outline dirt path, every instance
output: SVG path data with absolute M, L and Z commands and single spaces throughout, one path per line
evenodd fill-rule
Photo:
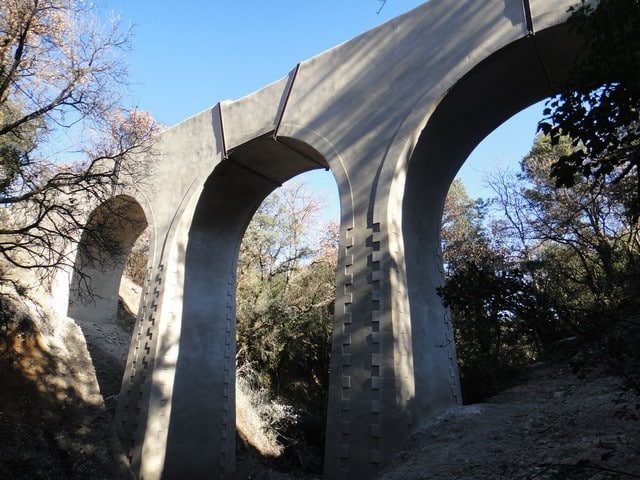
M 581 380 L 565 368 L 541 366 L 530 370 L 530 378 L 526 383 L 499 394 L 486 403 L 467 406 L 451 410 L 416 432 L 408 443 L 411 447 L 398 455 L 392 465 L 383 472 L 379 479 L 389 480 L 420 479 L 619 479 L 640 478 L 640 423 L 637 399 L 622 389 L 621 381 L 613 377 L 593 373 Z

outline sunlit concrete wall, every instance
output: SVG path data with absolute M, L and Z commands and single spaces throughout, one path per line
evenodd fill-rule
M 118 313 L 119 287 L 128 256 L 135 241 L 146 228 L 148 223 L 143 209 L 136 199 L 127 195 L 117 195 L 112 198 L 89 213 L 77 250 L 74 272 L 70 281 L 67 315 L 77 321 L 104 324 L 116 322 Z

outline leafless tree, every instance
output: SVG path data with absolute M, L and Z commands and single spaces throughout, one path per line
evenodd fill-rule
M 106 249 L 117 248 L 117 244 L 103 226 L 118 223 L 93 220 L 91 232 L 86 228 L 90 212 L 100 205 L 114 210 L 100 213 L 102 219 L 114 214 L 126 219 L 126 204 L 107 201 L 119 191 L 123 181 L 135 181 L 137 175 L 132 157 L 148 150 L 157 127 L 149 113 L 125 108 L 127 76 L 124 54 L 129 47 L 130 30 L 123 30 L 116 19 L 101 17 L 91 2 L 83 0 L 1 0 L 0 5 L 0 257 L 15 267 L 50 271 L 55 267 L 73 267 L 72 247 L 84 235 L 93 235 L 92 243 Z

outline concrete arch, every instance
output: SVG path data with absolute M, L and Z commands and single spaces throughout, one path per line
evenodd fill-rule
M 338 184 L 342 214 L 325 459 L 325 478 L 338 479 L 369 477 L 383 467 L 414 425 L 460 401 L 451 326 L 434 289 L 442 280 L 439 235 L 442 207 L 449 184 L 472 147 L 504 119 L 534 101 L 549 95 L 578 46 L 562 27 L 572 0 L 431 0 L 413 11 L 301 64 L 285 78 L 235 102 L 223 102 L 164 133 L 158 156 L 161 160 L 154 181 L 170 187 L 149 197 L 158 218 L 158 236 L 165 244 L 152 271 L 137 335 L 132 347 L 118 415 L 133 465 L 143 479 L 228 477 L 233 469 L 233 385 L 235 273 L 238 249 L 246 225 L 263 198 L 287 179 L 312 168 L 330 168 Z
M 566 67 L 579 51 L 579 40 L 569 33 L 564 24 L 546 29 L 512 43 L 492 54 L 458 81 L 436 105 L 425 126 L 413 140 L 400 173 L 396 170 L 394 177 L 400 190 L 390 198 L 401 198 L 402 231 L 404 241 L 401 258 L 396 258 L 406 275 L 400 282 L 406 282 L 411 320 L 413 363 L 416 401 L 413 412 L 419 421 L 432 415 L 434 406 L 446 403 L 450 392 L 434 386 L 452 381 L 455 375 L 453 339 L 447 314 L 435 290 L 443 281 L 442 262 L 440 248 L 440 227 L 443 207 L 448 189 L 457 172 L 476 145 L 487 135 L 514 114 L 532 104 L 554 94 L 554 85 L 564 74 Z M 390 210 L 394 216 L 399 211 L 397 207 Z M 433 332 L 440 332 L 437 339 L 433 340 Z M 442 367 L 433 369 L 438 363 Z
M 290 138 L 295 139 L 308 145 L 312 148 L 325 160 L 326 164 L 324 168 L 331 172 L 337 184 L 340 204 L 341 220 L 341 225 L 346 228 L 353 225 L 354 219 L 354 212 L 353 189 L 348 176 L 346 167 L 344 162 L 336 148 L 328 139 L 323 137 L 317 132 L 298 125 L 286 124 L 282 124 L 279 128 L 280 133 Z
M 163 258 L 165 262 L 181 265 L 177 270 L 161 272 L 166 284 L 157 304 L 162 311 L 148 327 L 157 329 L 158 340 L 155 349 L 153 380 L 147 391 L 148 409 L 156 418 L 143 426 L 139 422 L 133 442 L 124 441 L 126 450 L 135 449 L 135 444 L 141 444 L 138 451 L 131 454 L 132 462 L 142 478 L 175 478 L 185 476 L 192 478 L 210 478 L 214 471 L 221 478 L 233 471 L 235 456 L 235 284 L 237 258 L 244 232 L 255 211 L 266 197 L 288 179 L 310 170 L 329 167 L 324 157 L 311 146 L 293 137 L 281 136 L 277 140 L 269 133 L 230 150 L 226 159 L 221 159 L 203 183 L 192 185 L 177 222 Z
M 276 142 L 268 135 L 237 147 L 215 169 L 205 184 L 195 210 L 185 254 L 185 277 L 181 333 L 163 473 L 170 479 L 184 474 L 190 478 L 209 478 L 210 472 L 220 472 L 220 477 L 234 470 L 235 455 L 235 279 L 238 254 L 244 232 L 253 214 L 265 197 L 286 180 L 307 170 L 326 164 L 312 149 L 293 139 L 281 138 Z
M 97 323 L 114 323 L 117 317 L 119 285 L 127 259 L 134 242 L 148 226 L 147 217 L 140 203 L 129 195 L 118 195 L 106 201 L 94 209 L 88 217 L 77 250 L 74 273 L 70 285 L 68 315 L 76 320 Z

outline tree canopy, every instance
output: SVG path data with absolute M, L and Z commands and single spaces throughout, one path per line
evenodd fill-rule
M 551 173 L 558 186 L 573 186 L 578 176 L 594 179 L 606 178 L 611 183 L 616 183 L 625 178 L 633 178 L 634 191 L 627 201 L 628 212 L 637 219 L 640 214 L 640 177 L 638 173 L 640 162 L 640 48 L 640 0 L 601 0 L 595 4 L 582 0 L 580 6 L 572 9 L 568 27 L 584 41 L 584 53 L 573 65 L 566 80 L 560 87 L 560 93 L 548 102 L 544 118 L 539 125 L 540 130 L 551 137 L 552 143 L 557 144 L 563 136 L 569 136 L 575 149 L 561 156 L 552 166 Z
M 266 199 L 254 216 L 247 229 L 240 251 L 237 288 L 237 340 L 239 365 L 250 365 L 261 372 L 263 382 L 271 387 L 274 394 L 304 403 L 314 403 L 316 408 L 325 408 L 328 380 L 329 356 L 335 294 L 335 282 L 337 255 L 337 229 L 336 225 L 318 226 L 316 217 L 320 207 L 318 201 L 307 194 L 302 186 L 286 185 Z M 310 232 L 324 232 L 316 239 Z

